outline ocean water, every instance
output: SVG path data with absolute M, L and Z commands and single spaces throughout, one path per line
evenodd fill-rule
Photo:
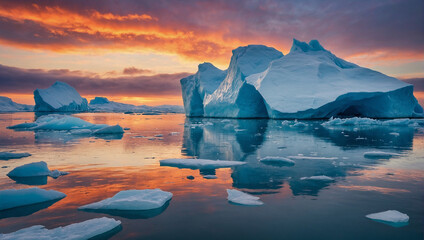
M 180 114 L 149 116 L 114 113 L 85 113 L 73 115 L 93 123 L 119 124 L 129 129 L 121 136 L 99 138 L 70 135 L 66 132 L 50 132 L 14 131 L 5 128 L 15 124 L 35 121 L 34 113 L 0 114 L 0 151 L 30 152 L 32 156 L 26 158 L 4 161 L 0 160 L 0 189 L 37 187 L 56 190 L 66 193 L 67 197 L 57 202 L 0 212 L 0 233 L 8 233 L 34 225 L 42 225 L 52 228 L 103 216 L 111 217 L 122 221 L 122 229 L 109 235 L 111 239 L 328 239 L 424 239 L 424 126 L 363 126 L 326 128 L 321 125 L 322 121 L 304 121 L 305 125 L 283 125 L 281 120 L 189 119 Z M 127 212 L 99 213 L 76 210 L 80 206 L 110 197 L 122 190 L 159 188 L 174 193 L 173 199 L 164 208 L 141 214 Z M 37 181 L 15 181 L 5 175 L 15 167 L 36 161 L 46 161 L 51 168 L 71 173 L 56 179 L 48 178 Z M 242 161 L 248 164 L 231 168 L 203 171 L 160 166 L 159 160 L 168 158 L 194 158 Z M 410 216 L 409 225 L 398 227 L 367 219 L 365 215 L 387 210 L 397 210 Z M 228 203 L 226 189 L 238 189 L 261 198 L 265 205 L 253 207 Z M 258 160 L 267 156 L 282 157 L 297 156 L 294 166 L 264 164 Z M 364 158 L 364 152 L 381 151 L 401 154 L 390 158 Z M 324 175 L 334 178 L 333 182 L 304 181 L 299 178 Z M 201 176 L 215 174 L 218 179 L 205 179 Z M 300 155 L 311 158 L 324 157 L 321 159 L 301 159 Z M 189 175 L 195 176 L 193 180 L 187 179 Z M 153 137 L 161 133 L 164 137 Z

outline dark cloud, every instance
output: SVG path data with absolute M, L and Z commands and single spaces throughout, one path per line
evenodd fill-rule
M 120 96 L 171 96 L 181 95 L 181 90 L 179 80 L 184 77 L 190 74 L 188 73 L 160 74 L 149 76 L 110 77 L 103 78 L 95 74 L 85 73 L 77 71 L 72 71 L 64 69 L 58 70 L 24 69 L 0 65 L 0 88 L 2 93 L 12 93 L 31 94 L 37 88 L 47 88 L 56 81 L 60 81 L 65 82 L 76 88 L 82 95 Z
M 126 75 L 137 75 L 150 74 L 154 72 L 148 69 L 143 69 L 132 67 L 127 67 L 129 68 L 124 68 L 122 73 Z

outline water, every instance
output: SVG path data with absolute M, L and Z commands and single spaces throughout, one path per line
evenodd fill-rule
M 31 157 L 0 162 L 5 168 L 0 168 L 0 189 L 30 187 L 11 180 L 5 175 L 13 168 L 23 164 L 38 161 L 46 161 L 51 169 L 71 172 L 57 179 L 49 178 L 43 182 L 29 182 L 45 189 L 53 189 L 66 193 L 68 197 L 56 202 L 0 214 L 0 232 L 4 233 L 39 224 L 52 228 L 103 216 L 113 217 L 122 221 L 122 229 L 110 239 L 346 239 L 424 239 L 424 211 L 424 132 L 422 127 L 368 127 L 340 129 L 328 129 L 321 126 L 319 121 L 309 121 L 307 127 L 290 127 L 281 125 L 282 121 L 270 120 L 186 119 L 182 114 L 150 116 L 102 113 L 87 113 L 74 115 L 93 123 L 119 124 L 130 129 L 121 137 L 110 138 L 76 137 L 64 132 L 18 132 L 6 129 L 6 126 L 34 120 L 34 113 L 15 113 L 11 114 L 0 114 L 0 151 L 13 150 L 32 153 Z M 122 190 L 157 188 L 174 193 L 174 197 L 164 209 L 149 215 L 103 214 L 76 210 L 79 206 L 110 197 Z M 244 166 L 213 171 L 203 171 L 159 166 L 159 159 L 188 157 L 241 161 L 247 162 Z M 393 209 L 409 214 L 410 223 L 403 227 L 394 227 L 367 219 L 364 215 Z M 234 188 L 260 197 L 265 204 L 258 207 L 238 206 L 227 202 L 227 188 Z M 295 166 L 279 166 L 262 164 L 258 159 L 268 156 L 298 156 L 338 157 L 336 160 L 296 160 Z M 363 157 L 363 153 L 369 151 L 399 152 L 402 156 L 386 159 L 368 159 Z M 319 183 L 299 180 L 302 176 L 325 175 L 335 178 L 335 182 Z M 217 179 L 203 179 L 202 175 L 216 174 Z M 158 134 L 165 135 L 151 140 L 147 138 Z M 194 181 L 186 178 L 190 175 L 195 176 Z

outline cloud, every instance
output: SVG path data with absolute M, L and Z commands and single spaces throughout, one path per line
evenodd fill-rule
M 83 95 L 114 96 L 181 96 L 181 90 L 179 80 L 187 76 L 191 73 L 160 74 L 148 76 L 109 77 L 103 77 L 96 75 L 98 74 L 76 71 L 71 71 L 66 69 L 54 70 L 32 69 L 25 69 L 0 65 L 0 88 L 2 93 L 26 94 L 30 94 L 37 88 L 47 88 L 56 81 L 62 81 L 67 83 L 76 88 L 79 93 Z
M 124 68 L 122 73 L 126 75 L 138 75 L 149 74 L 153 73 L 153 71 L 146 69 L 141 69 L 133 67 L 127 67 L 129 68 Z

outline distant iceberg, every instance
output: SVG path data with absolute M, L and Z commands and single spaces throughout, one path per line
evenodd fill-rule
M 181 106 L 175 105 L 165 105 L 153 106 L 141 105 L 137 106 L 135 105 L 116 102 L 108 100 L 106 97 L 96 97 L 90 101 L 89 107 L 89 111 L 98 112 L 113 112 L 136 113 L 143 113 L 146 115 L 152 115 L 164 113 L 183 113 L 185 109 Z
M 413 95 L 413 86 L 397 79 L 346 61 L 337 57 L 329 51 L 323 48 L 317 40 L 313 40 L 307 43 L 294 39 L 290 53 L 284 56 L 279 50 L 259 45 L 251 45 L 234 49 L 228 70 L 223 71 L 218 69 L 209 63 L 200 64 L 197 74 L 181 79 L 182 93 L 186 115 L 192 117 L 264 118 L 285 119 L 315 119 L 335 117 L 349 117 L 396 118 L 423 117 L 423 109 Z
M 27 189 L 9 189 L 0 191 L 0 211 L 2 210 L 14 208 L 29 205 L 50 201 L 54 200 L 58 200 L 67 196 L 64 193 L 52 190 L 46 190 L 38 188 L 29 188 Z M 0 239 L 2 239 L 1 236 L 0 234 Z
M 41 239 L 45 240 L 64 239 L 93 239 L 97 236 L 98 237 L 108 233 L 113 233 L 114 229 L 120 230 L 121 221 L 111 218 L 101 217 L 103 218 L 98 218 L 87 220 L 83 222 L 71 224 L 66 226 L 54 228 L 55 229 L 47 229 L 41 225 L 37 225 L 19 230 L 18 231 L 6 234 L 0 234 L 0 239 L 6 240 L 23 239 Z
M 34 92 L 34 96 L 35 104 L 34 111 L 39 112 L 81 112 L 88 111 L 88 103 L 86 99 L 81 97 L 79 93 L 75 89 L 69 85 L 63 82 L 57 81 L 53 85 L 46 89 L 36 89 Z
M 29 105 L 16 103 L 11 100 L 10 98 L 2 96 L 0 96 L 0 112 L 24 112 L 33 111 L 34 107 L 35 106 Z

